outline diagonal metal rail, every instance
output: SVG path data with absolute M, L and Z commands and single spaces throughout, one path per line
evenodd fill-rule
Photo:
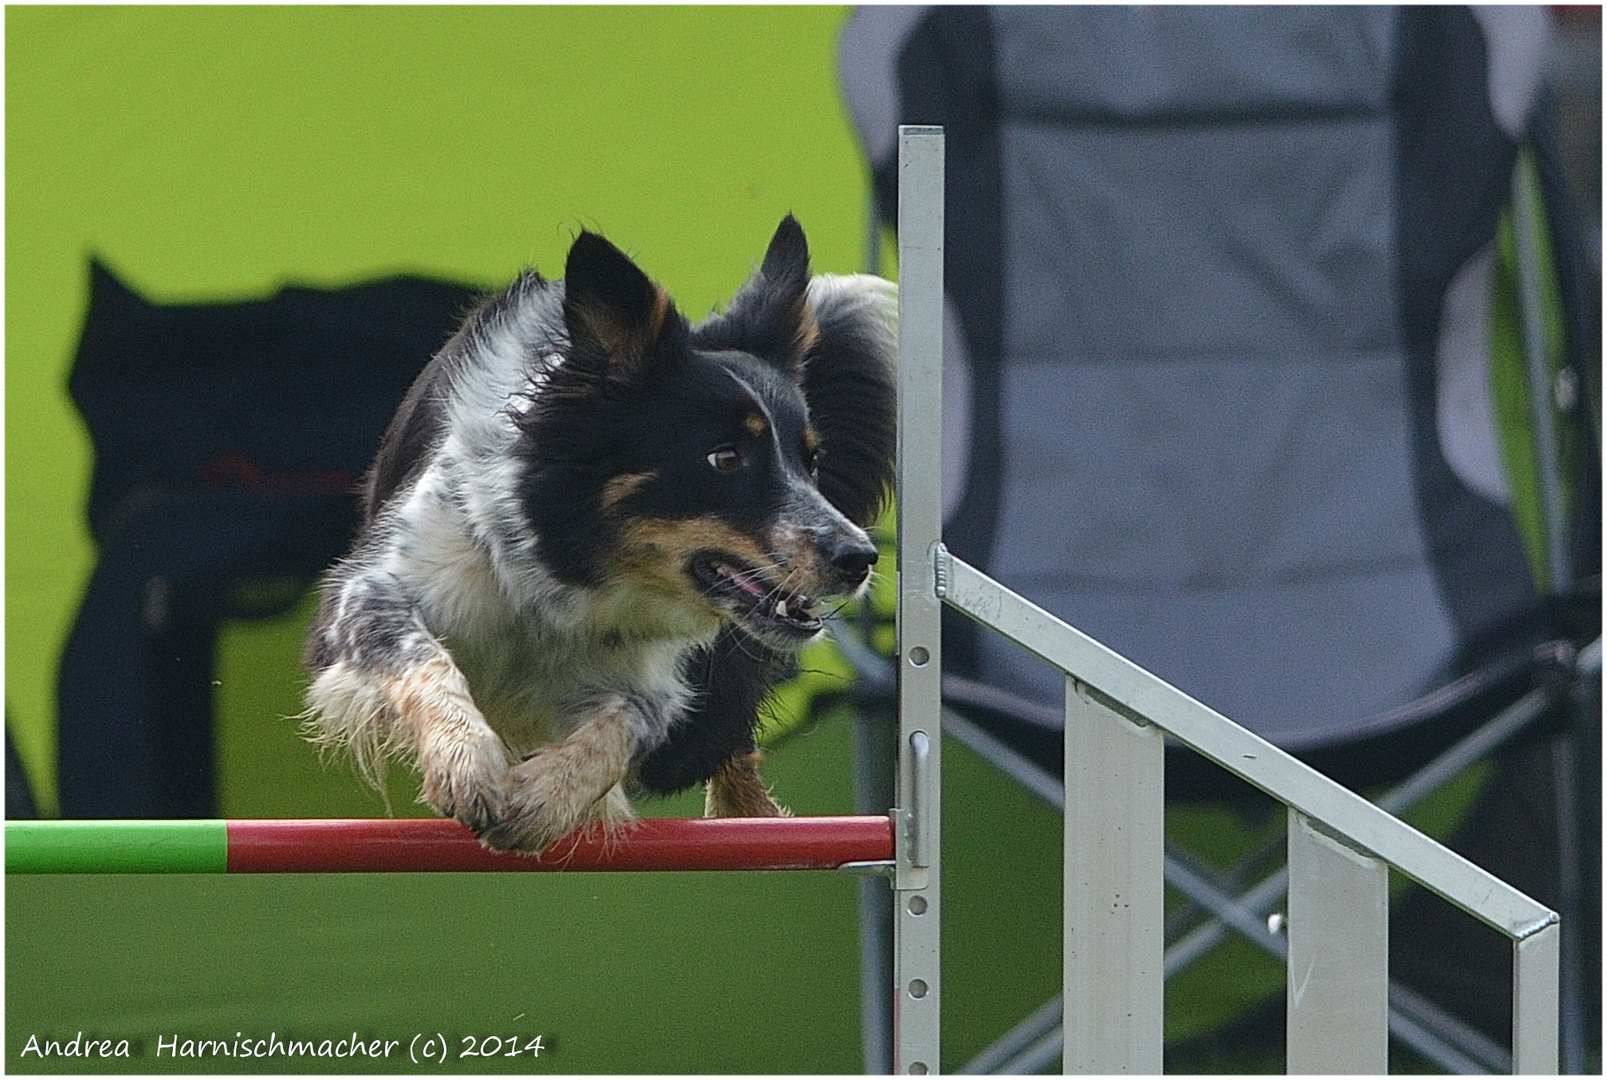
M 1067 1071 L 1125 1071 L 1159 1066 L 1159 1007 L 1163 969 L 1158 924 L 1152 936 L 1127 923 L 1126 910 L 1158 908 L 1162 877 L 1159 735 L 1162 731 L 1290 807 L 1290 903 L 1287 951 L 1289 970 L 1289 1063 L 1291 1071 L 1384 1071 L 1391 1008 L 1383 955 L 1387 932 L 1387 865 L 1398 870 L 1507 936 L 1514 947 L 1514 1024 L 1510 1065 L 1517 1073 L 1557 1071 L 1559 924 L 1556 914 L 1391 815 L 939 549 L 932 570 L 934 589 L 944 602 L 1029 650 L 1067 675 L 1067 782 L 1081 788 L 1078 800 L 1067 800 L 1067 979 L 1063 1013 L 1084 1027 L 1066 1035 Z M 1239 904 L 1214 912 L 1233 921 L 1256 920 Z M 1113 859 L 1109 837 L 1123 833 Z M 1403 1014 L 1403 1029 L 1423 1028 Z

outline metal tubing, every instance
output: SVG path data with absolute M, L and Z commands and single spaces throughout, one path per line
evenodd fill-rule
M 1510 1071 L 1511 1053 L 1477 1031 L 1393 979 L 1388 981 L 1388 1033 L 1450 1073 L 1469 1074 Z M 1252 905 L 1249 896 L 1234 898 L 1169 855 L 1166 866 L 1167 883 L 1209 911 L 1218 919 L 1211 926 L 1229 926 L 1258 947 L 1287 964 L 1288 939 L 1273 932 L 1261 917 L 1266 907 Z M 1281 870 L 1264 884 L 1275 884 L 1280 897 L 1287 887 L 1287 870 Z M 1168 978 L 1181 966 L 1171 949 L 1165 957 Z
M 1556 736 L 1552 745 L 1553 756 L 1554 810 L 1557 832 L 1558 866 L 1558 906 L 1563 925 L 1560 947 L 1560 1051 L 1562 1071 L 1566 1074 L 1584 1074 L 1586 1049 L 1583 932 L 1584 891 L 1579 822 L 1580 808 L 1576 791 L 1577 761 L 1575 731 L 1569 730 Z
M 1449 1072 L 1462 1075 L 1504 1073 L 1512 1072 L 1512 1059 L 1509 1047 L 1490 1038 L 1485 1034 L 1398 981 L 1390 982 L 1391 1033 Z
M 944 136 L 941 127 L 901 126 L 899 134 L 898 558 L 899 585 L 897 596 L 899 737 L 900 757 L 897 823 L 900 830 L 894 886 L 894 1071 L 901 1074 L 935 1073 L 939 1070 L 940 950 L 941 605 L 937 595 L 934 563 L 941 530 L 942 327 L 944 204 Z
M 864 876 L 859 883 L 861 1034 L 864 1073 L 884 1076 L 892 1071 L 892 948 L 893 898 L 889 882 L 879 876 Z M 878 704 L 861 703 L 854 708 L 855 766 L 855 813 L 868 814 L 881 811 L 891 830 L 893 826 L 885 811 L 895 802 L 892 773 L 896 754 L 893 711 Z
M 891 859 L 893 850 L 892 824 L 885 816 L 785 818 L 645 819 L 607 837 L 594 827 L 561 840 L 541 856 L 488 851 L 466 827 L 448 819 L 355 819 L 192 821 L 39 821 L 6 823 L 7 873 L 279 873 L 738 870 L 830 870 L 848 863 Z
M 1132 723 L 1093 697 L 1082 683 L 1068 677 L 1066 691 L 1064 874 L 1064 1073 L 1158 1073 L 1162 1071 L 1164 823 L 1164 742 L 1160 728 Z
M 1063 1057 L 1063 1030 L 1059 1025 L 999 1067 L 998 1073 L 1005 1075 L 1033 1075 L 1041 1073 L 1057 1058 Z
M 1244 898 L 1233 896 L 1175 857 L 1168 855 L 1165 861 L 1167 883 L 1210 912 L 1221 926 L 1229 927 L 1280 960 L 1287 960 L 1287 939 L 1271 929 L 1265 916 Z M 1172 952 L 1168 951 L 1163 963 L 1166 974 L 1170 976 L 1177 968 Z M 1287 871 L 1279 871 L 1280 895 L 1287 884 Z
M 1387 1072 L 1389 1025 L 1388 962 L 1388 866 L 1322 832 L 1304 815 L 1292 809 L 1288 811 L 1289 889 L 1287 972 L 1287 1071 L 1291 1074 L 1382 1074 Z
M 911 733 L 906 750 L 909 756 L 911 773 L 908 852 L 910 867 L 918 869 L 928 869 L 932 864 L 931 840 L 934 824 L 929 798 L 936 785 L 932 769 L 933 743 L 926 730 L 917 730 Z
M 1543 714 L 1551 704 L 1553 695 L 1546 688 L 1538 688 L 1527 693 L 1415 774 L 1377 800 L 1378 807 L 1396 815 L 1401 814 L 1453 777 L 1484 758 Z
M 1048 1037 L 1053 1037 L 1056 1055 L 1060 1054 L 1061 1022 L 1063 1010 L 1063 994 L 1057 994 L 994 1043 L 959 1069 L 957 1074 L 999 1074 L 1023 1054 L 1031 1054 L 1032 1048 Z

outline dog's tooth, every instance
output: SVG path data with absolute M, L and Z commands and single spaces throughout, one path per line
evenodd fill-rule
M 787 618 L 789 615 L 787 602 L 783 599 L 777 601 L 775 608 L 776 616 L 782 618 Z

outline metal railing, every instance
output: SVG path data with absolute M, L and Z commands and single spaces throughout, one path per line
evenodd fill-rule
M 941 128 L 905 126 L 899 136 L 899 696 L 900 764 L 896 851 L 894 1065 L 899 1074 L 936 1071 L 938 1047 L 938 759 L 941 726 L 939 612 L 946 604 L 1040 657 L 1065 675 L 1064 1062 L 1065 1072 L 1162 1072 L 1164 736 L 1170 736 L 1288 806 L 1287 1063 L 1289 1073 L 1388 1071 L 1388 868 L 1394 868 L 1507 936 L 1514 943 L 1512 1071 L 1549 1074 L 1557 1071 L 1559 916 L 1396 818 L 1056 618 L 947 552 L 940 542 L 942 377 L 943 135 Z

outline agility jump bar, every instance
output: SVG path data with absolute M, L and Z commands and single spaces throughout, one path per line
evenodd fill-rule
M 578 830 L 538 856 L 487 850 L 462 824 L 446 819 L 62 820 L 5 823 L 6 874 L 129 873 L 149 874 L 268 873 L 837 870 L 849 864 L 885 862 L 894 858 L 893 822 L 886 815 L 782 818 L 644 819 L 605 835 L 595 826 Z

